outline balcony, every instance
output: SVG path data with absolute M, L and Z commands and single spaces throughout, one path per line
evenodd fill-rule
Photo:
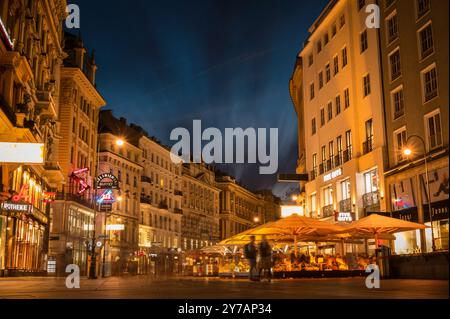
M 319 175 L 320 175 L 324 174 L 325 170 L 325 163 L 321 163 L 320 165 L 319 163 Z
M 152 204 L 152 200 L 151 200 L 150 196 L 146 196 L 142 194 L 141 193 L 140 199 L 140 203 L 149 204 L 149 205 Z
M 324 218 L 329 217 L 334 215 L 334 206 L 332 203 L 331 205 L 323 206 L 322 209 L 322 218 Z
M 342 165 L 343 161 L 342 159 L 343 159 L 342 151 L 341 150 L 340 154 L 336 155 L 334 158 L 334 166 L 337 167 Z
M 166 203 L 162 202 L 160 202 L 158 206 L 158 208 L 163 209 L 168 209 L 168 205 Z
M 379 197 L 379 193 L 378 191 L 374 191 L 374 192 L 367 193 L 363 195 L 363 204 L 364 208 L 379 205 L 380 202 Z
M 177 196 L 182 196 L 183 195 L 182 191 L 178 190 L 174 190 L 174 194 Z
M 343 151 L 343 162 L 345 163 L 351 160 L 352 158 L 352 148 L 350 147 Z
M 326 162 L 326 171 L 328 171 L 332 169 L 333 167 L 332 163 L 333 164 L 332 158 L 329 158 Z
M 364 155 L 367 154 L 373 150 L 373 136 L 369 136 L 365 142 L 363 142 L 363 153 Z
M 55 200 L 68 201 L 72 201 L 82 205 L 91 209 L 94 209 L 94 204 L 92 200 L 87 199 L 84 197 L 80 195 L 67 193 L 57 192 Z
M 347 199 L 341 200 L 339 203 L 340 212 L 351 212 L 352 207 L 351 206 L 351 199 L 349 198 Z
M 183 214 L 183 210 L 179 208 L 174 208 L 174 212 L 175 214 L 179 214 L 182 215 Z
M 141 177 L 141 182 L 150 183 L 152 183 L 152 179 L 150 177 L 143 175 Z

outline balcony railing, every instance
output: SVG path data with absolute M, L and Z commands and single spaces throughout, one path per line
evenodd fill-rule
M 343 151 L 343 162 L 345 163 L 351 160 L 352 158 L 352 148 L 351 147 L 347 148 L 347 149 Z
M 174 194 L 178 196 L 182 196 L 183 195 L 182 191 L 178 190 L 174 190 Z
M 310 172 L 310 179 L 313 180 L 318 176 L 318 174 L 317 167 L 316 167 L 311 171 Z
M 179 214 L 183 214 L 183 210 L 179 208 L 174 208 L 174 213 Z
M 333 162 L 331 158 L 329 158 L 326 162 L 326 171 L 328 171 L 332 169 L 333 167 Z
M 148 196 L 141 195 L 140 198 L 140 202 L 143 203 L 148 204 L 152 204 L 152 201 L 150 197 Z
M 367 193 L 363 195 L 363 204 L 364 208 L 378 205 L 380 201 L 379 198 L 379 193 L 378 191 L 374 191 L 374 192 Z
M 162 202 L 160 202 L 158 206 L 160 209 L 168 209 L 168 205 L 166 203 Z
M 369 136 L 365 142 L 363 142 L 363 154 L 366 154 L 372 151 L 373 149 L 373 136 L 370 137 Z
M 324 174 L 325 170 L 326 162 L 322 162 L 324 163 L 319 164 L 319 175 L 320 175 Z
M 91 209 L 95 208 L 94 207 L 94 204 L 92 200 L 87 199 L 84 197 L 80 195 L 67 193 L 58 192 L 56 195 L 56 196 L 55 200 L 59 200 L 72 201 L 80 204 Z
M 349 198 L 347 199 L 342 200 L 339 202 L 340 212 L 351 212 L 351 199 Z
M 342 152 L 343 151 L 339 152 L 339 154 L 334 157 L 334 163 L 335 167 L 337 167 L 341 165 L 342 165 L 343 161 L 343 157 Z
M 152 183 L 152 179 L 150 177 L 143 175 L 141 177 L 141 182 L 150 183 Z
M 322 209 L 322 216 L 323 218 L 333 216 L 334 214 L 334 206 L 332 203 L 331 205 L 323 206 Z

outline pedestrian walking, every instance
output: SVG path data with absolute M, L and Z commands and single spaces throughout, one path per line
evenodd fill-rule
M 266 236 L 264 235 L 260 244 L 259 249 L 260 259 L 259 272 L 259 276 L 261 280 L 263 278 L 260 273 L 264 272 L 264 276 L 267 277 L 269 282 L 271 281 L 272 275 L 272 248 L 268 241 L 267 240 Z
M 249 278 L 250 280 L 254 280 L 253 272 L 257 272 L 257 267 L 256 260 L 257 252 L 255 242 L 255 236 L 251 236 L 250 239 L 251 239 L 250 243 L 246 244 L 244 247 L 244 253 L 245 257 L 248 261 L 249 265 Z

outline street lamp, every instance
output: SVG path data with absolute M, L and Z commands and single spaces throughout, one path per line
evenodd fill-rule
M 89 279 L 97 279 L 96 272 L 96 260 L 95 247 L 96 243 L 95 242 L 97 209 L 97 196 L 98 198 L 97 189 L 97 185 L 94 185 L 94 205 L 93 212 L 94 210 L 93 223 L 93 231 L 91 245 L 91 261 L 89 271 Z M 99 165 L 100 159 L 100 134 L 98 134 L 97 147 L 97 157 L 95 171 L 95 176 L 98 176 Z M 124 145 L 124 140 L 119 138 L 115 142 L 116 145 L 120 146 Z M 97 130 L 100 132 L 102 127 Z
M 432 219 L 431 204 L 431 198 L 428 174 L 428 166 L 427 159 L 428 155 L 426 151 L 426 144 L 423 138 L 417 135 L 411 135 L 407 138 L 406 143 L 407 146 L 411 138 L 416 138 L 421 141 L 423 148 L 424 155 L 425 175 L 427 192 L 428 202 L 428 211 L 430 220 L 431 228 L 431 233 L 432 251 L 436 251 L 434 236 L 433 223 Z M 412 155 L 413 153 L 412 149 L 408 147 L 407 147 L 403 150 L 403 154 L 408 157 Z

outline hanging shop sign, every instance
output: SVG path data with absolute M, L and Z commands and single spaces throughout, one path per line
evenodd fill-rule
M 44 192 L 43 195 L 43 199 L 44 203 L 51 203 L 55 201 L 56 197 L 56 192 Z
M 112 209 L 112 203 L 101 203 L 99 209 L 99 211 L 104 212 L 111 211 Z
M 341 175 L 342 175 L 342 168 L 339 168 L 329 173 L 324 175 L 323 178 L 324 182 L 330 181 L 331 180 Z
M 87 182 L 87 174 L 89 170 L 89 168 L 84 168 L 73 171 L 70 177 L 75 183 L 79 185 L 78 194 L 78 195 L 82 195 L 85 191 L 89 189 L 90 187 Z
M 114 197 L 111 189 L 107 189 L 100 195 L 97 201 L 100 204 L 113 203 L 115 202 L 115 198 Z
M 99 175 L 96 179 L 96 188 L 99 189 L 118 189 L 119 187 L 119 183 L 117 177 L 110 173 L 106 173 Z
M 0 142 L 0 163 L 19 163 L 40 164 L 44 163 L 44 143 L 18 143 Z
M 11 213 L 24 213 L 29 214 L 33 212 L 33 206 L 27 203 L 21 203 L 13 201 L 7 201 L 1 203 L 1 208 L 2 212 Z

